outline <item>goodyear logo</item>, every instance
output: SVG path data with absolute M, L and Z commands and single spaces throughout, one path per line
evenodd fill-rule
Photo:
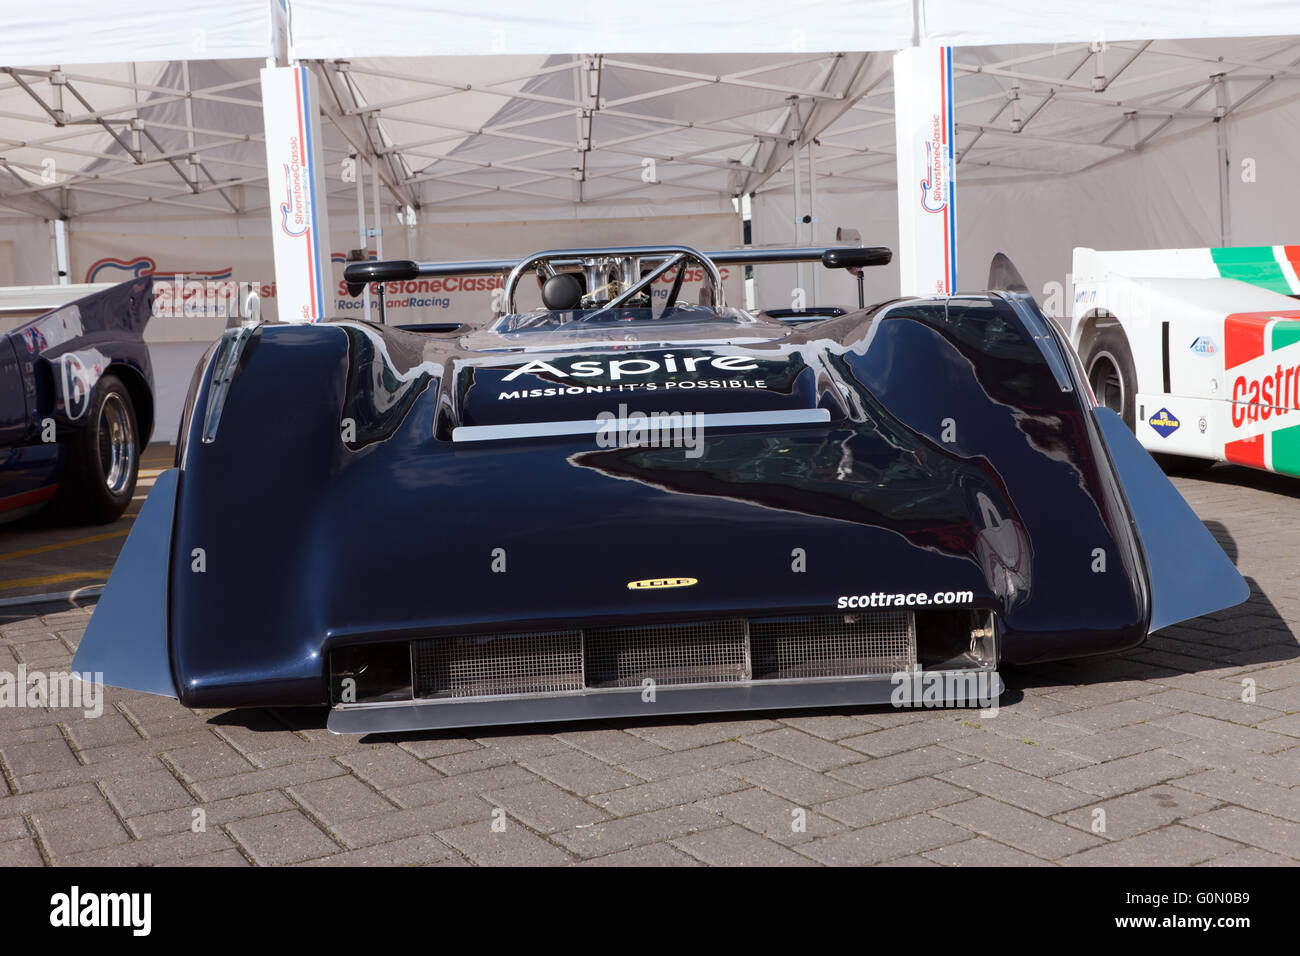
M 1149 425 L 1162 437 L 1167 437 L 1180 427 L 1180 422 L 1168 409 L 1162 408 L 1149 419 Z
M 637 590 L 671 588 L 692 586 L 698 583 L 697 579 L 689 577 L 673 577 L 667 578 L 647 579 L 628 582 L 627 587 L 631 590 Z

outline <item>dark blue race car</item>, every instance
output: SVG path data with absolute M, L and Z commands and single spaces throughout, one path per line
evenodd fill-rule
M 153 278 L 146 275 L 85 297 L 40 316 L 0 337 L 0 523 L 43 510 L 65 523 L 106 523 L 119 517 L 130 502 L 136 485 L 140 453 L 152 434 L 154 414 L 153 375 L 143 331 L 151 316 Z
M 360 292 L 369 282 L 506 273 L 495 321 L 481 329 L 434 325 L 417 332 L 349 320 L 306 325 L 247 322 L 227 331 L 197 369 L 183 418 L 176 468 L 161 475 L 142 509 L 73 662 L 117 686 L 176 697 L 189 707 L 322 706 L 336 732 L 387 732 L 507 723 L 857 704 L 931 705 L 997 698 L 999 666 L 1124 651 L 1165 626 L 1243 601 L 1249 588 L 1209 533 L 1115 413 L 1097 406 L 1075 354 L 1005 261 L 995 264 L 988 292 L 903 299 L 795 323 L 726 307 L 720 265 L 797 260 L 850 269 L 889 261 L 888 249 L 696 250 L 680 246 L 558 250 L 509 261 L 353 263 L 344 278 Z M 682 292 L 686 273 L 704 277 L 690 303 Z M 519 306 L 536 279 L 543 307 Z

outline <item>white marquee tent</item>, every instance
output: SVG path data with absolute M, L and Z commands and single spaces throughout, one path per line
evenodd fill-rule
M 79 0 L 20 6 L 8 0 L 0 43 L 0 284 L 49 283 L 56 265 L 50 222 L 64 220 L 71 235 L 71 279 L 109 279 L 143 255 L 160 268 L 270 280 L 269 217 L 258 71 L 268 60 L 308 62 L 320 83 L 334 248 L 339 256 L 360 245 L 358 206 L 372 228 L 378 215 L 387 254 L 427 258 L 520 253 L 562 241 L 683 238 L 712 247 L 740 242 L 739 198 L 752 197 L 754 242 L 830 241 L 837 226 L 857 229 L 866 241 L 893 245 L 897 231 L 891 51 L 918 44 L 954 45 L 959 282 L 979 287 L 991 252 L 1008 251 L 1037 289 L 1065 280 L 1072 246 L 1121 247 L 1296 243 L 1300 196 L 1291 171 L 1300 145 L 1300 9 L 1290 0 L 1031 3 L 1027 0 L 817 0 L 807 3 L 587 2 L 547 11 L 519 0 L 489 0 L 471 7 L 404 0 L 231 0 L 216 6 L 140 0 L 117 11 Z M 784 301 L 794 278 L 776 270 L 758 277 L 762 300 Z M 889 296 L 898 285 L 892 268 L 872 277 L 872 292 Z M 845 277 L 831 276 L 822 298 L 850 299 Z

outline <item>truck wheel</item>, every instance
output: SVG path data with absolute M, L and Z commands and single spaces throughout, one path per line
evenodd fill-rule
M 85 423 L 70 440 L 64 476 L 55 504 L 55 510 L 59 518 L 66 523 L 102 524 L 117 520 L 131 501 L 137 482 L 140 452 L 136 415 L 129 394 L 121 381 L 113 374 L 105 374 L 95 386 L 94 395 Z
M 1130 429 L 1136 432 L 1135 423 L 1136 373 L 1130 349 L 1123 332 L 1117 328 L 1109 328 L 1102 331 L 1093 342 L 1084 361 L 1084 366 L 1088 381 L 1099 404 L 1116 412 Z

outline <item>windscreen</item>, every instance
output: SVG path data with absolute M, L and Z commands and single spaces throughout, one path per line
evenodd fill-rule
M 491 331 L 502 333 L 577 331 L 584 329 L 600 329 L 604 331 L 655 329 L 670 325 L 714 325 L 732 327 L 755 324 L 755 320 L 747 313 L 734 309 L 692 305 L 681 305 L 662 310 L 651 307 L 598 307 L 561 311 L 541 310 L 501 316 L 490 327 Z
M 465 348 L 477 351 L 492 351 L 506 349 L 540 350 L 601 347 L 624 348 L 639 344 L 674 343 L 747 345 L 777 340 L 789 335 L 789 329 L 778 323 L 761 320 L 739 309 L 696 306 L 682 306 L 660 312 L 647 308 L 623 308 L 608 310 L 537 311 L 499 317 L 489 328 L 467 334 L 462 340 Z

